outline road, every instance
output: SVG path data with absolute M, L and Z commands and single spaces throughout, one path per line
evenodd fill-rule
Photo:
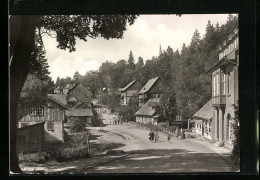
M 230 172 L 231 170 L 230 165 L 217 153 L 208 147 L 189 139 L 178 139 L 175 137 L 171 138 L 170 142 L 167 141 L 167 137 L 165 133 L 159 131 L 159 141 L 155 143 L 148 141 L 148 135 L 149 131 L 146 129 L 142 129 L 133 125 L 129 125 L 125 124 L 121 125 L 110 125 L 109 122 L 113 115 L 104 115 L 104 121 L 105 125 L 103 134 L 98 134 L 100 135 L 98 139 L 101 141 L 110 141 L 122 143 L 126 145 L 117 149 L 120 150 L 124 150 L 128 155 L 124 158 L 113 161 L 106 164 L 85 170 L 81 173 L 160 173 L 191 172 Z M 94 134 L 99 131 L 93 127 L 92 131 Z

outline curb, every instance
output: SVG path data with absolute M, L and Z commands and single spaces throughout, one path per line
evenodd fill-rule
M 111 159 L 107 161 L 96 164 L 85 168 L 80 169 L 79 171 L 83 170 L 87 170 L 101 165 L 106 164 L 113 161 L 120 159 L 121 159 L 127 156 L 129 154 L 125 154 L 125 155 L 118 157 L 117 157 L 113 159 Z

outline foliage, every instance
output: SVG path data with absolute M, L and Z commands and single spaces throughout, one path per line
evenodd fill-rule
M 35 75 L 30 74 L 28 75 L 23 88 L 20 95 L 19 104 L 20 106 L 27 107 L 31 105 L 44 104 L 46 103 L 47 98 L 47 94 L 49 86 L 48 82 L 44 81 L 42 81 Z
M 38 152 L 34 153 L 20 153 L 19 156 L 19 162 L 23 162 L 27 163 L 34 162 L 39 163 L 43 163 L 51 159 L 52 157 L 53 159 L 54 154 L 50 152 Z
M 121 143 L 107 142 L 103 142 L 101 143 L 92 143 L 91 145 L 91 149 L 92 153 L 96 154 L 97 153 L 101 153 L 106 151 L 110 151 L 117 148 L 124 146 L 125 145 Z
M 81 133 L 83 134 L 78 134 L 71 136 L 71 137 L 68 143 L 67 143 L 62 147 L 59 148 L 56 153 L 56 157 L 57 161 L 64 161 L 76 159 L 81 158 L 89 157 L 88 144 L 87 137 L 87 133 Z
M 239 169 L 240 165 L 240 129 L 239 122 L 240 124 L 239 117 L 239 110 L 238 101 L 236 105 L 234 105 L 235 115 L 232 125 L 233 132 L 234 134 L 234 138 L 232 142 L 233 144 L 233 148 L 230 156 L 232 168 L 237 169 Z
M 169 124 L 174 120 L 175 120 L 177 114 L 177 110 L 176 97 L 175 92 L 169 89 L 162 95 L 162 97 L 160 102 L 160 106 L 162 110 L 164 119 L 166 119 Z
M 86 131 L 86 123 L 84 119 L 77 119 L 75 120 L 74 120 L 71 127 L 71 131 L 74 132 L 82 132 Z
M 139 107 L 139 102 L 137 98 L 130 97 L 132 98 L 129 99 L 129 103 L 126 107 L 125 105 L 121 106 L 120 106 L 119 110 L 119 114 L 122 118 L 123 120 L 127 122 L 130 121 L 135 121 L 135 117 L 134 114 L 138 111 Z

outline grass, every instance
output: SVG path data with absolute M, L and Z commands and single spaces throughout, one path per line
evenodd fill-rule
M 33 162 L 38 163 L 44 163 L 49 160 L 51 159 L 55 156 L 54 152 L 36 152 L 34 153 L 20 153 L 19 156 L 19 162 L 22 163 L 29 163 Z
M 108 151 L 110 151 L 117 148 L 124 146 L 125 145 L 121 143 L 107 142 L 104 142 L 100 143 L 91 143 L 91 153 L 95 154 L 102 153 Z

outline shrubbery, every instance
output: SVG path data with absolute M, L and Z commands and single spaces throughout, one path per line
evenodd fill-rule
M 71 136 L 69 142 L 62 147 L 58 149 L 56 153 L 56 157 L 57 161 L 64 161 L 81 158 L 89 157 L 88 144 L 87 138 L 87 133 L 81 133 L 83 134 L 78 134 Z
M 53 159 L 54 153 L 50 152 L 37 152 L 35 153 L 20 153 L 19 156 L 19 162 L 30 162 L 43 163 L 51 159 L 52 157 Z

